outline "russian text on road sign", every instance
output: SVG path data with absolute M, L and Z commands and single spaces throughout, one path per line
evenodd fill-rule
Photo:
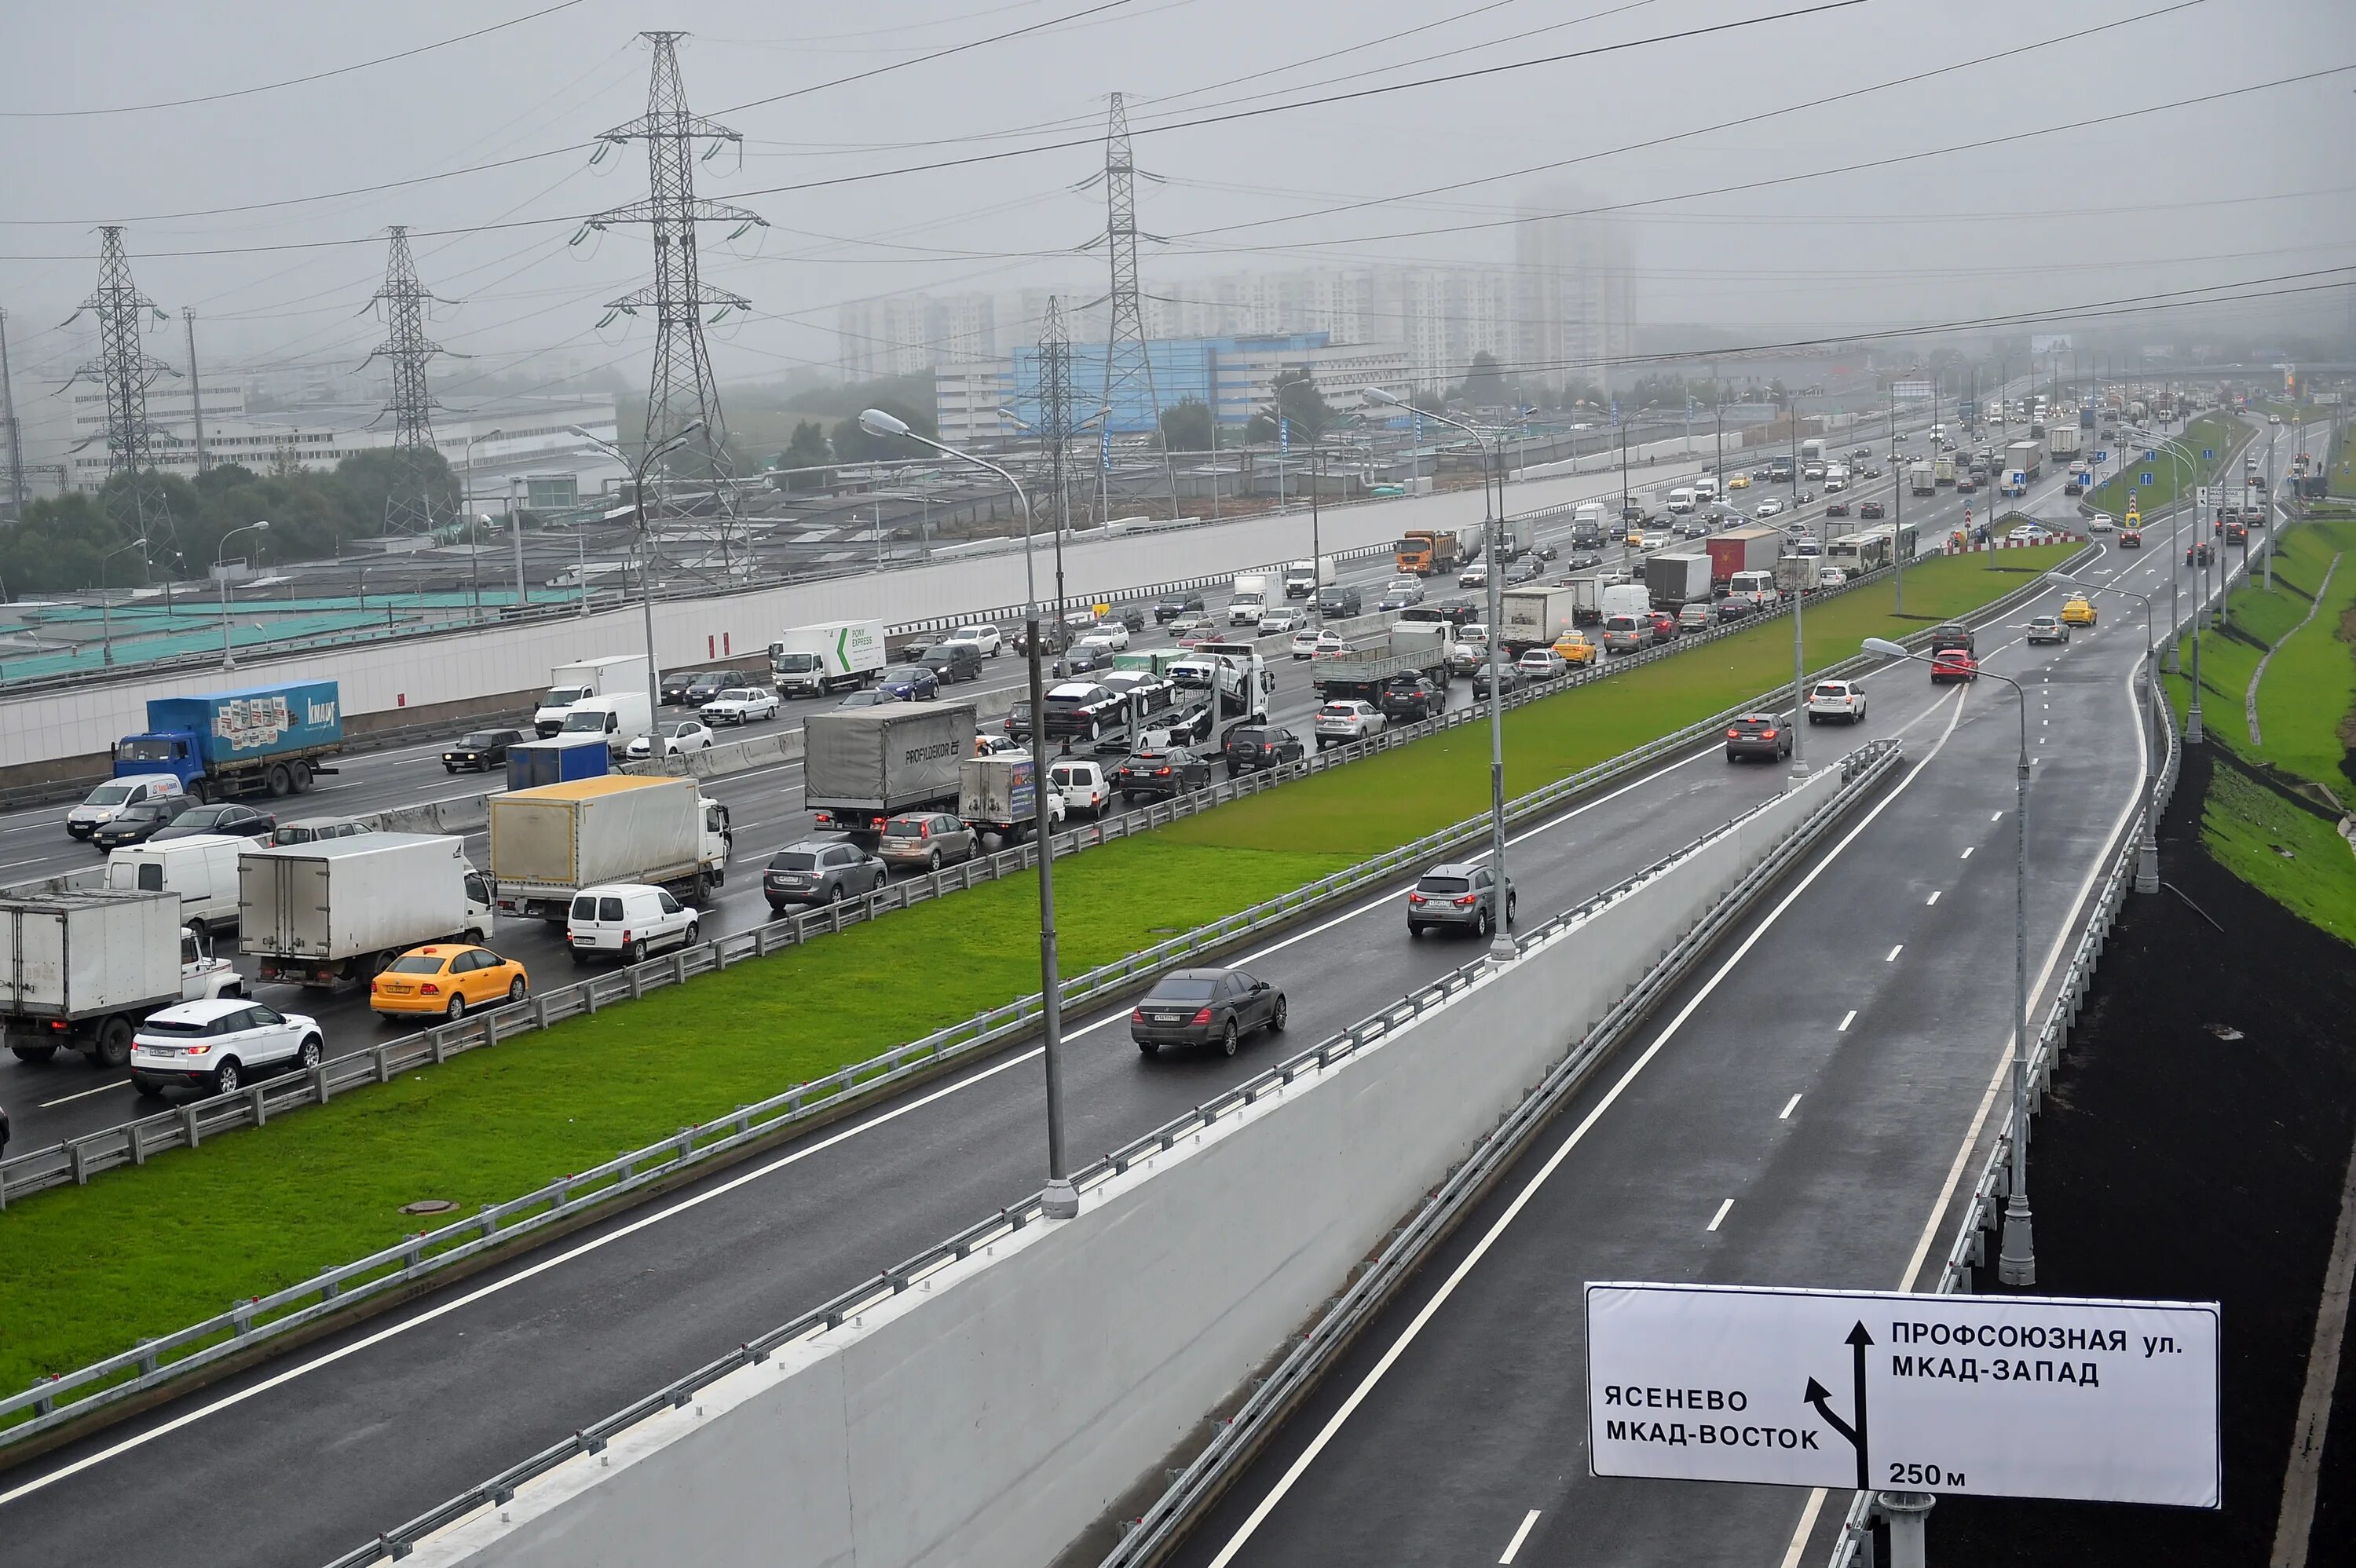
M 2216 1305 L 1593 1282 L 1587 1286 L 1590 1466 L 1595 1475 L 2151 1503 L 2220 1507 L 2219 1317 Z

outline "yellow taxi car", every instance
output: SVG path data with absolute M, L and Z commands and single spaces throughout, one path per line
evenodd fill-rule
M 530 988 L 524 965 L 484 947 L 460 944 L 434 944 L 413 948 L 394 960 L 371 982 L 370 1007 L 381 1018 L 432 1014 L 455 1022 L 471 1008 L 525 1000 Z
M 1585 666 L 1593 664 L 1598 656 L 1598 648 L 1578 631 L 1567 631 L 1560 635 L 1552 645 L 1553 651 L 1569 665 Z
M 2089 600 L 2082 595 L 2070 597 L 2060 610 L 2060 617 L 2066 624 L 2092 626 L 2096 624 L 2096 611 Z
M 1729 490 L 1740 490 L 1751 487 L 1752 481 L 1749 474 L 1737 472 L 1730 475 L 1727 481 Z

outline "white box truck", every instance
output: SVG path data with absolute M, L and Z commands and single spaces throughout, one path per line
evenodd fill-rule
M 210 957 L 199 938 L 183 929 L 177 898 L 155 892 L 90 890 L 0 901 L 0 1032 L 19 1060 L 45 1061 L 61 1049 L 82 1051 L 97 1066 L 126 1065 L 136 1027 L 153 1011 L 185 1001 L 242 994 L 242 981 L 229 960 Z
M 1289 563 L 1284 575 L 1284 594 L 1288 600 L 1312 598 L 1320 588 L 1332 585 L 1337 579 L 1333 557 L 1323 556 L 1312 561 L 1304 560 Z
M 1019 842 L 1030 834 L 1035 823 L 1034 785 L 1036 767 L 1029 753 L 1007 752 L 965 759 L 960 764 L 957 815 L 975 830 L 997 835 L 1006 845 Z M 1046 803 L 1051 831 L 1063 822 L 1066 805 L 1061 794 L 1051 787 Z
M 244 850 L 239 860 L 241 952 L 259 958 L 261 980 L 322 989 L 367 981 L 409 948 L 436 942 L 486 944 L 491 932 L 493 902 L 489 882 L 467 863 L 460 838 L 443 835 L 382 833 Z
M 773 682 L 783 697 L 821 696 L 832 691 L 863 687 L 887 663 L 884 630 L 880 620 L 829 622 L 788 629 L 768 647 Z
M 605 883 L 644 883 L 665 887 L 684 901 L 701 902 L 723 881 L 733 832 L 726 806 L 701 796 L 695 778 L 662 775 L 608 775 L 489 796 L 490 883 L 500 914 L 563 923 L 573 895 L 582 887 Z
M 238 920 L 237 858 L 252 841 L 234 835 L 199 834 L 187 837 L 123 847 L 111 851 L 105 869 L 105 886 L 115 891 L 175 894 L 179 900 L 179 922 L 203 936 L 235 927 Z
M 648 691 L 648 669 L 644 655 L 617 655 L 559 664 L 552 669 L 550 688 L 540 699 L 533 715 L 536 731 L 544 738 L 564 728 L 565 719 L 573 704 L 586 698 L 607 696 L 625 691 L 646 695 Z
M 1501 594 L 1502 645 L 1515 657 L 1533 647 L 1548 646 L 1564 632 L 1573 628 L 1583 610 L 1582 600 L 1591 601 L 1594 579 L 1583 580 L 1591 594 L 1583 594 L 1575 585 L 1529 586 L 1506 590 Z
M 1257 625 L 1267 602 L 1269 586 L 1267 577 L 1257 575 L 1239 575 L 1234 579 L 1227 613 L 1227 623 L 1230 626 Z
M 1937 484 L 1933 464 L 1927 460 L 1916 460 L 1909 464 L 1907 470 L 1908 486 L 1915 496 L 1929 496 L 1935 494 Z

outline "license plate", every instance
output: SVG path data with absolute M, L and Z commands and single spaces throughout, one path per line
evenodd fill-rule
M 578 935 L 572 940 L 573 947 L 587 948 L 593 947 L 596 944 L 594 938 L 587 935 Z
M 1183 1021 L 1183 1015 L 1175 1014 L 1154 1015 L 1154 1022 L 1165 1024 L 1175 1024 Z
M 385 988 L 388 995 L 405 996 L 411 994 L 412 987 L 410 984 L 404 982 L 388 983 Z

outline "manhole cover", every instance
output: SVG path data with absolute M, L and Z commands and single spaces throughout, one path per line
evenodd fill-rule
M 450 1212 L 457 1210 L 458 1205 L 453 1200 L 429 1199 L 418 1200 L 402 1206 L 400 1212 L 411 1215 L 426 1215 Z

